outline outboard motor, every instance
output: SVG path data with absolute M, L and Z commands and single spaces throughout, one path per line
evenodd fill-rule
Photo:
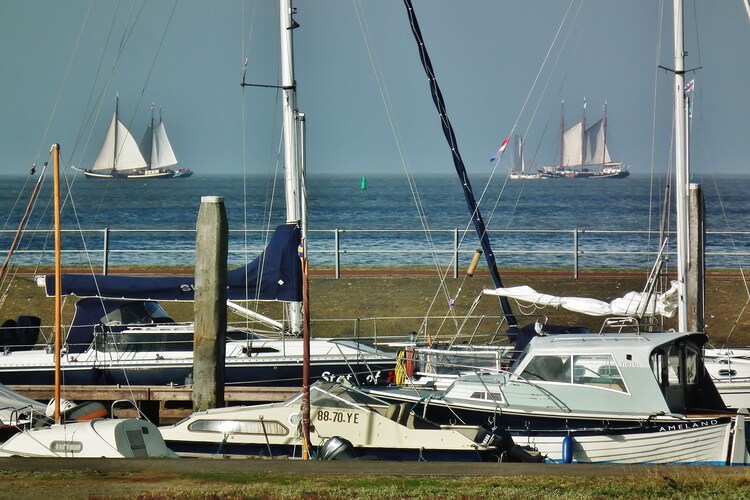
M 501 433 L 485 431 L 477 437 L 477 441 L 486 446 L 495 446 L 501 454 L 502 460 L 500 461 L 509 462 L 539 463 L 544 462 L 545 457 L 538 453 L 531 453 L 520 446 L 516 445 L 510 433 L 506 431 L 502 431 Z
M 326 441 L 322 446 L 320 450 L 320 460 L 353 460 L 357 458 L 354 448 L 351 442 L 344 438 L 337 436 L 333 436 Z
M 377 457 L 370 455 L 359 456 L 351 442 L 343 437 L 338 436 L 334 436 L 330 438 L 321 446 L 319 456 L 321 460 L 377 460 Z

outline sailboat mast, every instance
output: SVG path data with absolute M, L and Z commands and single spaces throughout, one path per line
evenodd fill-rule
M 112 172 L 114 173 L 116 170 L 118 150 L 118 136 L 117 132 L 119 127 L 119 92 L 116 96 L 116 102 L 114 120 L 113 151 Z
M 564 99 L 561 103 L 561 109 L 560 132 L 560 157 L 559 166 L 563 168 L 564 162 L 564 153 L 565 147 L 564 142 L 565 144 L 564 137 L 565 128 L 564 109 Z
M 299 159 L 299 153 L 297 123 L 296 87 L 293 64 L 293 39 L 292 32 L 298 26 L 291 16 L 296 12 L 291 4 L 291 0 L 280 0 L 280 46 L 281 68 L 282 106 L 282 118 L 284 153 L 285 185 L 287 224 L 297 224 L 301 223 Z M 301 333 L 302 321 L 301 303 L 291 303 L 290 308 L 290 321 L 292 334 L 297 334 Z
M 423 68 L 428 79 L 433 101 L 439 115 L 445 138 L 450 146 L 454 167 L 458 175 L 472 219 L 495 288 L 502 288 L 503 284 L 497 268 L 497 263 L 490 242 L 486 227 L 478 205 L 460 152 L 452 125 L 447 114 L 446 106 L 431 63 L 411 0 L 404 0 L 413 35 L 419 49 L 419 54 Z M 500 297 L 500 303 L 505 320 L 508 322 L 509 336 L 514 336 L 518 331 L 518 324 L 506 297 Z
M 304 149 L 300 145 L 300 136 L 304 137 L 304 114 L 298 112 L 296 101 L 296 84 L 293 65 L 293 30 L 299 26 L 292 17 L 296 11 L 292 6 L 291 0 L 280 0 L 280 41 L 283 133 L 285 172 L 285 184 L 287 224 L 300 224 L 302 240 L 303 303 L 293 303 L 289 304 L 290 326 L 293 334 L 303 333 L 303 397 L 301 410 L 302 416 L 303 458 L 308 460 L 310 448 L 310 375 L 309 371 L 310 353 L 308 266 L 306 251 L 307 221 L 304 188 Z
M 59 161 L 59 144 L 53 144 L 51 151 L 53 158 L 53 187 L 54 193 L 53 197 L 54 223 L 54 254 L 55 262 L 54 266 L 55 274 L 55 302 L 54 317 L 55 347 L 54 358 L 55 360 L 54 417 L 56 423 L 61 423 L 60 418 L 61 386 L 61 351 L 62 345 L 61 324 L 62 320 L 61 309 L 61 274 L 61 257 L 60 202 Z
M 603 138 L 602 159 L 602 165 L 606 165 L 606 153 L 607 149 L 606 148 L 607 128 L 608 124 L 607 113 L 607 104 L 606 99 L 603 108 L 603 116 L 604 114 L 603 123 Z
M 586 153 L 585 149 L 586 145 L 586 111 L 587 103 L 586 98 L 584 98 L 583 105 L 582 117 L 581 128 L 581 154 L 580 159 L 581 157 L 580 163 L 582 167 L 586 160 Z
M 685 112 L 684 67 L 683 0 L 674 0 L 673 6 L 674 12 L 674 45 L 675 53 L 674 70 L 675 80 L 674 84 L 675 154 L 676 181 L 677 243 L 678 277 L 678 331 L 687 331 L 688 327 L 687 287 L 686 279 L 689 260 L 689 225 L 688 216 L 689 176 L 687 160 L 687 128 Z

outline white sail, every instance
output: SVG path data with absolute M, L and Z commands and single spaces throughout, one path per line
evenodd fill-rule
M 140 149 L 145 159 L 149 161 L 151 157 L 152 153 L 153 131 L 154 130 L 153 123 L 153 119 L 152 119 L 146 129 L 140 143 Z
M 153 130 L 153 136 L 151 145 L 150 168 L 155 169 L 169 167 L 178 163 L 165 130 L 164 124 L 161 120 L 158 125 Z
M 579 122 L 564 132 L 563 137 L 563 145 L 562 166 L 567 167 L 580 166 L 583 162 L 583 151 L 582 153 L 583 146 L 582 142 L 583 138 L 583 124 Z
M 586 130 L 585 139 L 586 137 L 586 154 L 584 160 L 584 164 L 607 164 L 611 163 L 611 158 L 607 149 L 605 139 L 605 134 L 604 119 L 598 121 Z
M 117 118 L 117 113 L 115 112 L 101 149 L 93 165 L 92 170 L 98 171 L 107 170 L 115 170 L 120 171 L 144 168 L 147 164 L 135 140 L 125 126 Z
M 525 173 L 523 154 L 523 146 L 521 137 L 518 135 L 514 135 L 511 150 L 511 159 L 510 168 L 514 171 L 518 172 Z

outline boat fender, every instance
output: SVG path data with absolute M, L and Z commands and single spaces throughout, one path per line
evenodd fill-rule
M 572 463 L 573 455 L 573 440 L 572 436 L 568 435 L 564 437 L 562 444 L 562 462 L 568 464 Z

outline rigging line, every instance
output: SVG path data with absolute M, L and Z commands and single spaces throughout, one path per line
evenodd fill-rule
M 735 257 L 746 292 L 746 293 L 750 299 L 750 289 L 743 265 L 739 255 L 740 253 L 737 243 L 732 233 L 727 212 L 716 180 L 716 177 L 713 173 L 711 176 L 717 195 L 718 200 L 725 226 L 729 231 L 729 237 L 731 245 L 735 252 Z M 708 157 L 705 153 L 704 149 L 704 156 Z
M 555 46 L 575 0 L 571 0 L 553 38 L 550 44 L 543 60 L 539 67 L 532 83 L 511 130 L 511 136 L 516 129 L 519 123 L 521 116 L 524 112 L 538 83 L 550 57 L 552 50 Z M 538 100 L 535 108 L 529 121 L 529 129 L 533 122 L 541 103 L 542 98 L 551 79 L 552 74 L 557 63 L 555 62 L 548 76 L 547 81 Z M 556 61 L 559 60 L 561 52 L 560 50 L 557 55 Z M 563 47 L 565 46 L 565 42 L 563 42 Z
M 450 300 L 450 296 L 447 286 L 446 279 L 448 267 L 444 272 L 440 264 L 424 208 L 415 179 L 411 173 L 408 160 L 404 149 L 402 135 L 394 117 L 393 106 L 383 74 L 380 68 L 379 62 L 370 42 L 369 27 L 363 14 L 360 0 L 354 0 L 353 4 L 363 37 L 372 69 L 376 79 L 386 115 L 407 180 L 409 188 L 417 210 L 419 219 L 423 229 L 434 267 L 440 278 L 439 287 L 431 303 L 428 307 L 428 314 L 432 309 L 441 291 L 446 298 L 446 302 Z
M 569 38 L 572 32 L 572 28 L 575 24 L 580 12 L 581 4 L 579 3 L 578 7 L 570 24 L 571 28 L 567 31 L 559 49 L 556 54 L 555 59 L 547 75 L 547 79 L 538 100 L 529 122 L 529 128 L 534 121 L 541 105 L 543 98 L 546 94 L 556 70 L 564 52 L 564 48 L 567 46 Z M 542 139 L 546 134 L 547 129 L 555 113 L 555 109 L 550 109 L 549 115 L 540 138 L 538 142 L 531 161 L 535 162 L 541 148 Z M 571 1 L 555 36 L 549 48 L 548 55 L 556 43 L 559 34 L 566 22 L 572 7 L 572 1 Z M 567 80 L 568 72 L 566 72 L 562 75 L 556 96 L 559 101 L 563 89 Z M 545 65 L 547 58 L 545 55 Z
M 88 8 L 77 37 L 74 47 L 73 52 L 70 57 L 64 74 L 51 112 L 37 152 L 36 157 L 38 160 L 42 153 L 43 149 L 48 142 L 47 137 L 50 129 L 66 83 L 72 67 L 73 62 L 78 51 L 79 46 L 89 18 L 94 0 L 90 0 Z
M 249 201 L 248 171 L 247 124 L 247 114 L 246 109 L 247 103 L 245 91 L 245 86 L 241 86 L 241 128 L 243 141 L 241 145 L 242 153 L 242 178 L 243 208 L 243 228 L 248 229 L 248 214 L 247 208 Z M 246 19 L 245 8 L 247 2 L 244 0 L 240 2 L 241 20 L 241 36 L 240 40 L 241 50 L 241 61 L 246 72 L 247 66 L 247 55 L 249 52 L 249 47 L 253 39 L 254 31 L 255 12 L 257 11 L 257 2 L 253 3 L 254 7 L 251 17 L 252 21 L 249 33 L 246 38 Z M 249 241 L 246 229 L 243 233 L 243 260 L 247 262 L 249 255 Z M 248 46 L 246 50 L 245 43 L 246 39 Z
M 565 47 L 581 12 L 582 3 L 579 2 L 563 41 L 554 63 L 548 74 L 547 82 L 539 99 L 537 102 L 537 106 L 532 116 L 531 124 L 535 116 L 548 87 L 555 70 L 562 56 Z M 548 58 L 570 14 L 574 0 L 571 0 L 545 57 L 544 62 L 535 79 L 534 84 L 535 85 Z M 504 191 L 509 179 L 509 172 L 506 176 L 502 191 L 498 195 L 487 219 L 487 227 L 491 224 L 500 202 L 500 197 Z M 495 174 L 499 165 L 499 161 L 496 161 L 491 174 L 478 201 L 478 206 L 481 206 L 490 185 L 491 181 Z M 582 28 L 579 32 L 579 36 L 571 56 L 571 60 L 575 57 L 583 37 L 584 30 Z M 513 209 L 512 214 L 515 214 L 517 208 L 520 203 L 524 189 L 522 188 L 518 193 Z M 560 84 L 558 91 L 558 97 L 562 93 L 562 89 L 567 77 L 568 72 L 566 71 Z M 505 227 L 508 228 L 512 225 L 512 217 L 507 217 Z M 513 127 L 513 132 L 517 126 L 521 114 L 526 105 L 525 102 L 517 120 Z M 589 9 L 584 25 L 587 24 L 588 17 L 592 13 Z M 530 99 L 531 91 L 527 96 L 526 101 Z M 499 241 L 503 241 L 504 237 L 501 235 Z M 542 144 L 540 140 L 538 148 Z
M 140 105 L 151 75 L 154 69 L 160 51 L 162 47 L 170 24 L 177 6 L 177 0 L 174 0 L 174 2 L 161 38 L 153 57 L 151 66 L 147 74 L 140 93 L 133 109 L 130 121 L 128 123 L 128 129 L 131 130 L 137 114 L 137 111 Z M 135 20 L 130 26 L 128 34 L 128 39 L 131 36 L 146 4 L 144 0 L 144 2 L 139 10 Z
M 167 22 L 156 50 L 154 54 L 151 66 L 146 76 L 137 104 L 139 105 L 145 92 L 146 88 L 154 69 L 159 54 L 161 50 L 163 45 L 170 25 L 176 9 L 177 5 L 177 0 L 175 0 L 168 18 Z
M 659 60 L 661 52 L 661 42 L 663 34 L 664 0 L 660 0 L 658 7 L 658 11 L 657 34 L 655 42 L 653 87 L 652 88 L 652 111 L 651 126 L 652 132 L 651 137 L 650 166 L 649 201 L 648 218 L 647 225 L 648 231 L 646 251 L 651 247 L 651 233 L 653 226 L 652 222 L 654 210 L 653 201 L 655 190 L 655 170 L 656 136 L 657 106 L 658 92 L 658 87 L 660 71 L 659 66 Z M 649 260 L 650 258 L 647 254 L 643 260 Z M 660 188 L 659 192 L 662 192 Z
M 466 201 L 470 211 L 474 213 L 474 223 L 495 287 L 502 287 L 502 281 L 498 272 L 496 260 L 489 241 L 483 221 L 477 207 L 473 192 L 457 143 L 456 137 L 447 114 L 447 110 L 432 65 L 416 16 L 411 0 L 403 0 L 405 5 L 411 28 L 418 50 L 424 71 L 428 78 L 433 101 L 440 117 L 444 135 L 449 146 L 455 169 L 461 181 Z M 504 315 L 511 330 L 517 329 L 517 323 L 508 301 L 503 297 L 500 301 Z

